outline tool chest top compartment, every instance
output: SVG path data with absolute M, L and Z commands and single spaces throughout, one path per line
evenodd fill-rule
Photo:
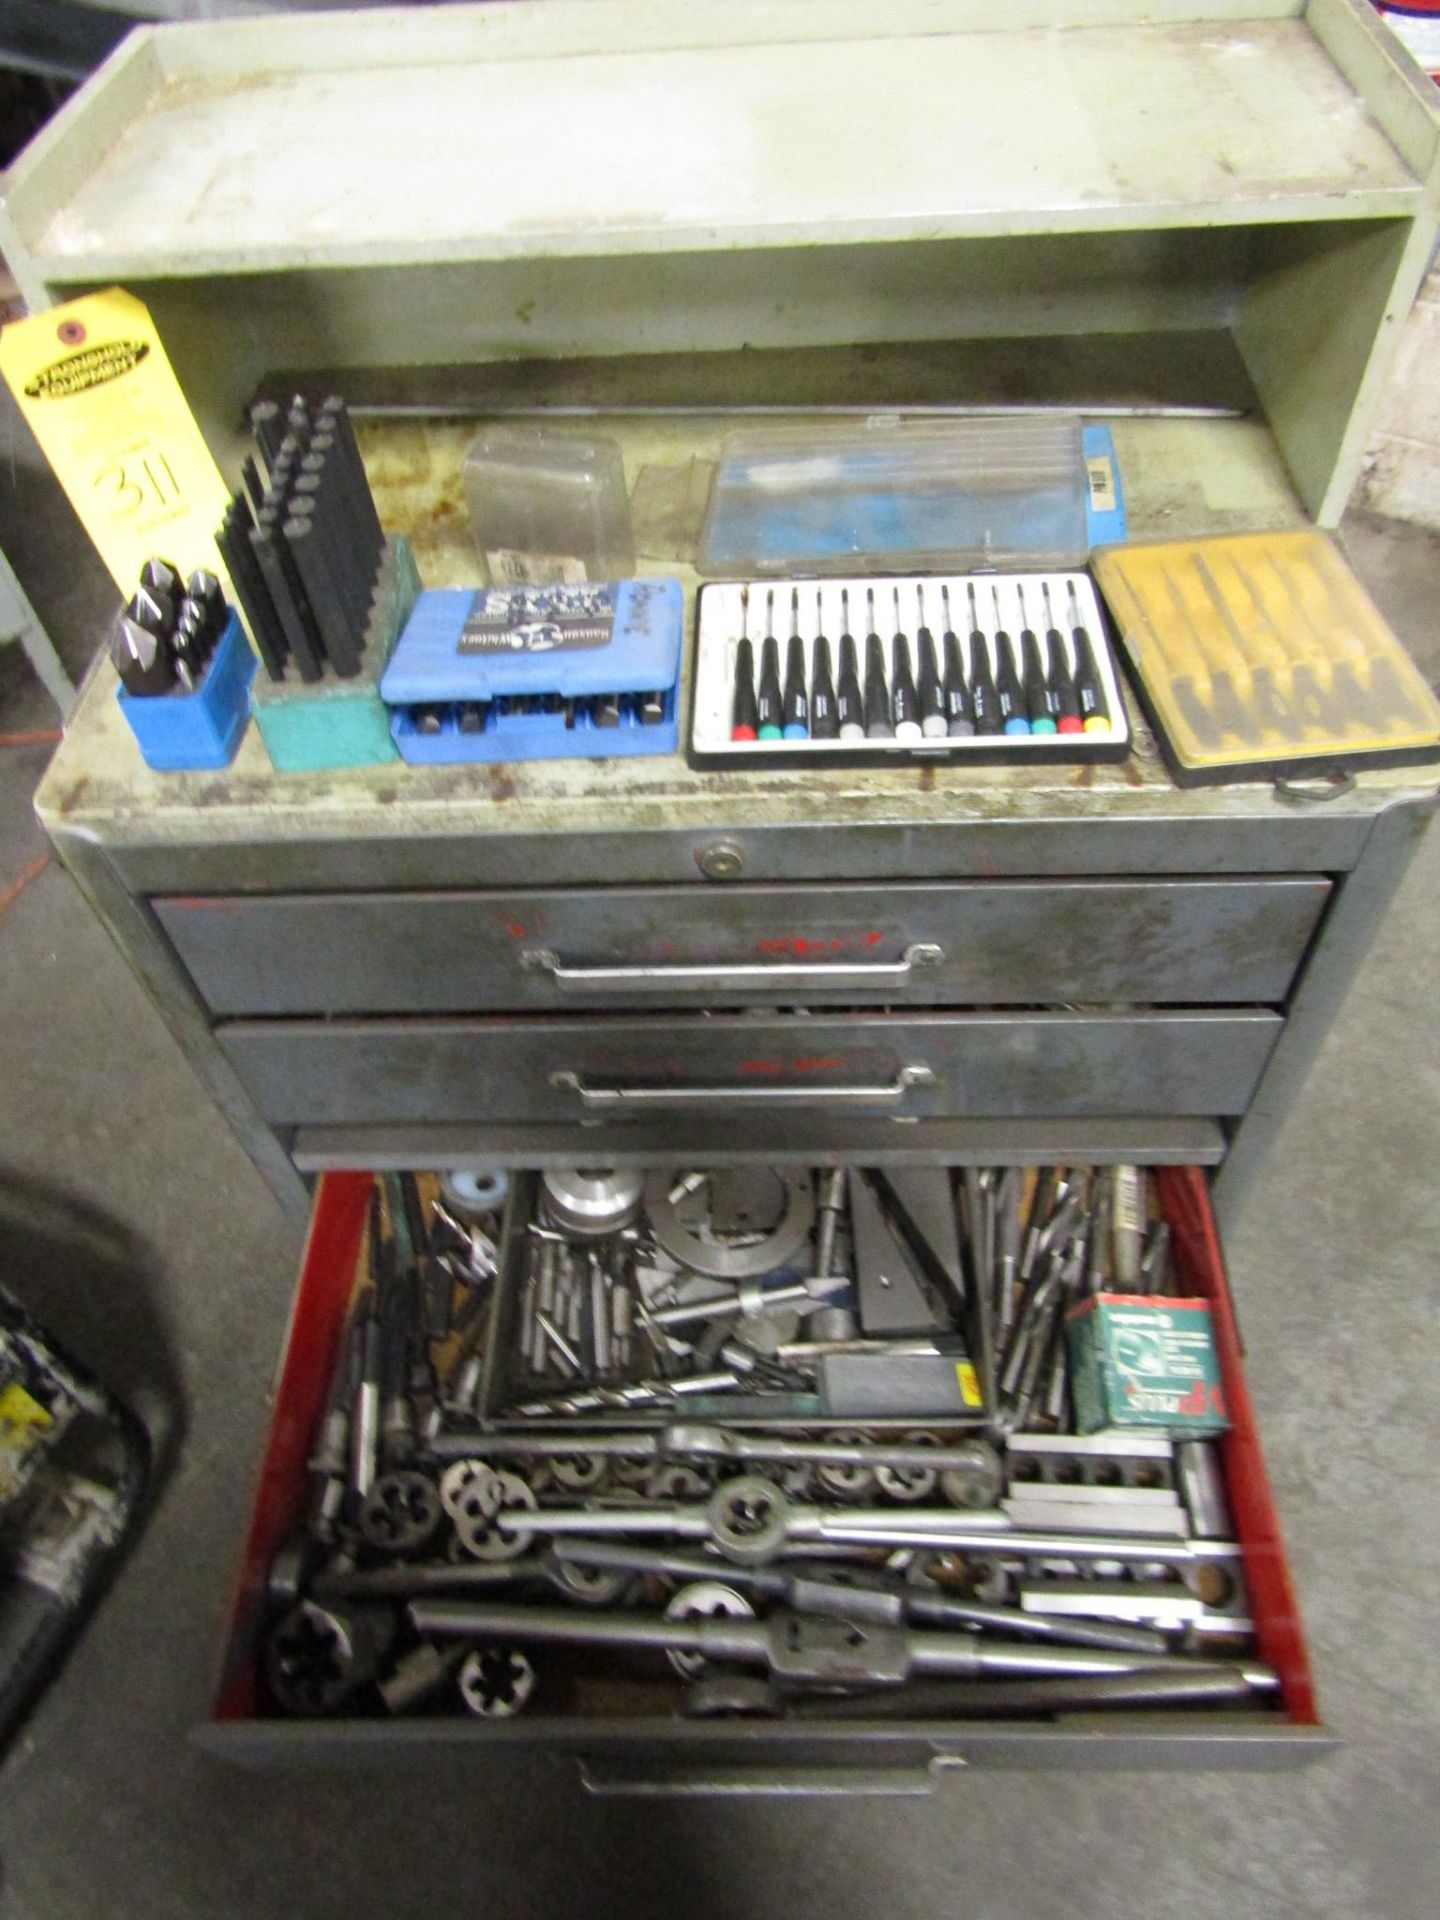
M 392 24 L 282 19 L 140 33 L 24 155 L 5 194 L 4 252 L 33 308 L 116 279 L 149 301 L 206 429 L 225 445 L 260 369 L 522 363 L 513 392 L 528 399 L 533 360 L 846 347 L 856 374 L 839 398 L 884 406 L 911 395 L 862 387 L 874 343 L 966 341 L 1006 398 L 1051 398 L 1079 341 L 1109 358 L 1105 390 L 1160 360 L 1176 366 L 1193 403 L 1233 405 L 1235 369 L 1266 415 L 1254 457 L 1283 459 L 1310 514 L 1337 522 L 1357 471 L 1389 350 L 1434 246 L 1436 138 L 1428 87 L 1361 0 L 1192 4 L 1182 18 L 1157 19 L 1147 0 L 1068 0 L 998 18 L 988 0 L 903 0 L 878 21 L 871 6 L 800 0 L 776 13 L 617 4 L 459 9 Z M 888 140 L 880 166 L 867 136 L 882 100 L 903 101 L 924 137 Z M 539 126 L 549 160 L 495 173 L 490 147 L 533 155 Z M 307 166 L 284 161 L 297 99 L 305 100 Z M 174 162 L 197 148 L 214 156 L 225 191 Z M 1234 421 L 1197 416 L 1188 426 L 1196 447 L 1224 437 Z M 687 368 L 665 397 L 691 407 L 701 397 Z M 1212 498 L 1257 520 L 1249 492 Z M 779 390 L 793 404 L 814 392 L 792 373 Z M 798 97 L 785 75 L 795 60 L 809 77 Z M 632 135 L 648 126 L 664 166 Z
M 327 1175 L 317 1204 L 246 1549 L 215 1721 L 204 1738 L 240 1759 L 364 1750 L 385 1739 L 485 1746 L 512 1738 L 580 1754 L 600 1775 L 786 1778 L 801 1787 L 823 1768 L 859 1768 L 895 1780 L 938 1759 L 1001 1764 L 1284 1764 L 1324 1751 L 1213 1228 L 1198 1176 L 1178 1168 L 1158 1178 L 1166 1227 L 1133 1240 L 1145 1284 L 1206 1303 L 1226 1432 L 1179 1450 L 1153 1428 L 1066 1439 L 1068 1384 L 1043 1331 L 1047 1221 L 1059 1273 L 1067 1242 L 1114 1279 L 1125 1265 L 1120 1237 L 1097 1248 L 1090 1206 L 1122 1176 L 1064 1172 L 1026 1186 L 1029 1225 L 976 1174 L 919 1176 L 920 1187 L 961 1195 L 955 1273 L 981 1317 L 949 1338 L 974 1358 L 951 1411 L 877 1413 L 880 1401 L 846 1421 L 783 1385 L 798 1316 L 780 1295 L 732 1306 L 735 1283 L 710 1281 L 696 1306 L 668 1306 L 622 1249 L 636 1221 L 643 1263 L 655 1223 L 642 1182 L 597 1172 L 512 1178 L 500 1215 L 476 1213 L 465 1188 L 424 1179 L 383 1229 L 375 1185 L 367 1174 Z M 821 1226 L 800 1265 L 867 1277 L 808 1301 L 807 1324 L 843 1354 L 887 1311 L 874 1253 L 849 1208 L 868 1176 L 798 1175 Z M 426 1296 L 409 1310 L 434 1315 L 423 1245 L 460 1276 L 437 1384 L 378 1360 L 346 1371 L 369 1326 L 394 1328 L 396 1242 L 421 1245 Z M 690 1221 L 724 1228 L 709 1257 L 755 1244 L 764 1168 L 739 1175 L 729 1198 L 702 1168 L 643 1181 Z M 671 1384 L 626 1387 L 659 1350 L 643 1342 L 680 1340 Z M 870 1340 L 891 1372 L 925 1340 Z M 379 1276 L 380 1295 L 355 1297 L 357 1267 Z M 993 1270 L 982 1259 L 968 1222 L 992 1238 Z M 1216 1445 L 1224 1481 L 1202 1484 Z

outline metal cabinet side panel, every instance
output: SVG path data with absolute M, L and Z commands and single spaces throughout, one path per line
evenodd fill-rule
M 297 1173 L 285 1145 L 259 1110 L 214 1039 L 205 1011 L 149 909 L 119 883 L 104 854 L 86 835 L 51 831 L 51 840 L 60 858 L 141 985 L 229 1126 L 282 1206 L 299 1223 L 309 1218 L 310 1190 Z

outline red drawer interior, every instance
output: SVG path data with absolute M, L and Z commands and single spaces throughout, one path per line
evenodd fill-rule
M 361 1171 L 326 1174 L 319 1184 L 237 1586 L 214 1717 L 219 1720 L 250 1719 L 258 1712 L 255 1655 L 269 1565 L 277 1550 L 295 1531 L 306 1509 L 308 1455 L 323 1406 L 355 1276 L 372 1177 Z M 1242 1548 L 1259 1656 L 1279 1673 L 1285 1714 L 1294 1725 L 1315 1726 L 1318 1718 L 1303 1632 L 1246 1384 L 1236 1323 L 1203 1175 L 1193 1167 L 1158 1169 L 1162 1209 L 1171 1226 L 1177 1270 L 1186 1289 L 1212 1301 L 1219 1356 L 1231 1425 L 1221 1444 L 1236 1532 Z

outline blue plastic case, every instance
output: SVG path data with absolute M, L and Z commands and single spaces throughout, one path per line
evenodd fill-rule
M 391 731 L 402 757 L 415 764 L 672 753 L 678 749 L 678 689 L 683 623 L 683 592 L 677 579 L 647 578 L 604 584 L 496 587 L 474 590 L 431 590 L 421 593 L 381 680 L 381 696 L 392 710 Z M 619 696 L 619 725 L 594 726 L 585 703 L 605 695 Z M 648 724 L 639 716 L 639 695 L 660 696 L 662 717 Z M 460 709 L 485 709 L 479 731 L 461 731 Z M 440 730 L 421 731 L 417 711 L 439 709 Z
M 1118 462 L 1110 429 L 1102 424 L 1087 424 L 1082 427 L 1082 450 L 1086 472 L 1086 519 L 1089 544 L 1092 549 L 1125 542 L 1128 537 L 1127 520 Z
M 227 766 L 233 758 L 249 718 L 248 693 L 258 665 L 234 610 L 194 692 L 144 696 L 130 695 L 122 685 L 116 696 L 148 766 L 159 771 L 214 770 Z

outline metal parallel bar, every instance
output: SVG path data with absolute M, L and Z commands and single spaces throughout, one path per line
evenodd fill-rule
M 874 1776 L 878 1735 L 889 1765 L 946 1772 L 974 1768 L 1132 1771 L 1287 1770 L 1310 1765 L 1338 1748 L 1340 1741 L 1316 1727 L 1296 1726 L 1268 1713 L 1173 1715 L 1156 1712 L 1118 1727 L 1113 1718 L 1076 1716 L 1053 1723 L 973 1725 L 878 1722 L 867 1727 L 751 1721 L 738 1732 L 733 1724 L 654 1717 L 610 1724 L 600 1733 L 593 1718 L 533 1716 L 486 1723 L 463 1718 L 389 1719 L 294 1722 L 238 1719 L 203 1723 L 192 1736 L 201 1748 L 237 1764 L 313 1769 L 316 1764 L 393 1763 L 396 1754 L 525 1749 L 575 1759 L 598 1779 L 664 1783 L 680 1775 L 694 1781 L 693 1792 L 750 1791 L 749 1783 L 792 1781 L 791 1791 L 802 1797 L 812 1779 L 823 1793 L 836 1767 L 848 1778 Z
M 1224 1136 L 1216 1121 L 1196 1119 L 919 1120 L 899 1130 L 889 1118 L 815 1116 L 799 1138 L 793 1118 L 748 1115 L 743 1141 L 727 1126 L 718 1131 L 689 1115 L 661 1119 L 638 1117 L 612 1132 L 586 1131 L 586 1151 L 603 1149 L 607 1162 L 640 1166 L 671 1156 L 701 1165 L 738 1165 L 762 1155 L 771 1162 L 810 1165 L 861 1160 L 868 1166 L 922 1165 L 942 1161 L 950 1165 L 1143 1164 L 1219 1165 L 1224 1153 Z M 517 1167 L 573 1164 L 577 1147 L 573 1123 L 549 1125 L 469 1126 L 422 1125 L 303 1127 L 295 1132 L 294 1163 L 305 1173 L 355 1167 L 380 1170 L 489 1164 Z

